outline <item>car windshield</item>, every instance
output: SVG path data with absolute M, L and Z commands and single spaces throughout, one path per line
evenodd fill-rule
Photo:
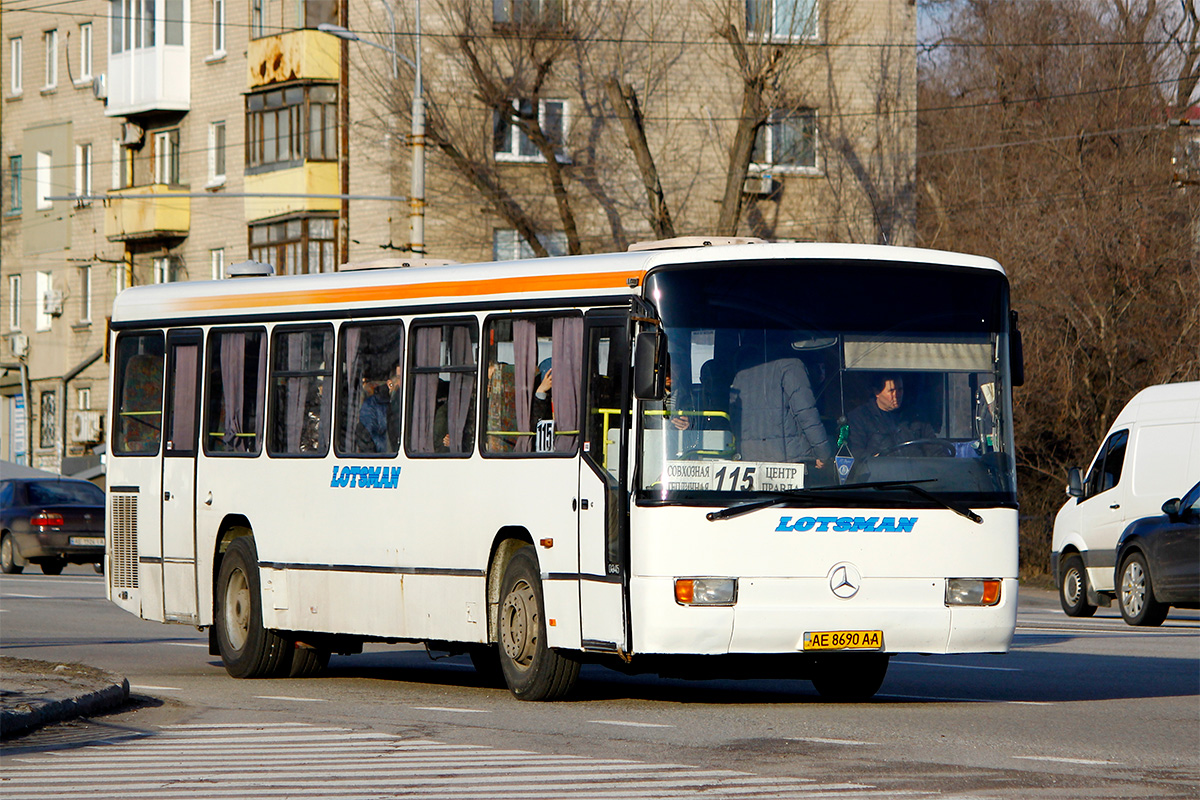
M 651 273 L 646 293 L 659 310 L 669 346 L 668 392 L 663 401 L 639 404 L 639 500 L 727 505 L 766 494 L 836 486 L 844 503 L 929 502 L 899 484 L 914 483 L 945 500 L 1008 505 L 1015 503 L 1015 481 L 1008 385 L 1007 281 L 1001 272 L 918 264 L 847 261 L 766 261 L 675 267 Z M 847 491 L 859 483 L 863 492 Z
M 93 484 L 81 481 L 46 481 L 27 483 L 27 500 L 29 505 L 104 505 L 105 500 L 103 491 Z

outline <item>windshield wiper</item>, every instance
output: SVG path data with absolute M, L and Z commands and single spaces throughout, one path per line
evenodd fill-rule
M 969 508 L 956 505 L 939 497 L 918 484 L 937 482 L 937 479 L 924 479 L 916 481 L 884 481 L 849 484 L 779 492 L 776 496 L 748 502 L 705 514 L 707 520 L 716 521 L 732 518 L 746 513 L 779 505 L 798 498 L 811 497 L 819 498 L 845 491 L 860 489 L 902 489 L 934 502 L 975 523 L 982 524 L 982 518 Z

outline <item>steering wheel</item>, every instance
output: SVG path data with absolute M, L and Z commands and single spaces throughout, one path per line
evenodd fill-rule
M 882 450 L 871 457 L 873 458 L 883 456 L 900 450 L 909 447 L 915 446 L 934 445 L 943 449 L 945 452 L 939 455 L 949 457 L 956 457 L 957 449 L 954 443 L 948 440 L 939 438 L 922 438 L 907 441 Z

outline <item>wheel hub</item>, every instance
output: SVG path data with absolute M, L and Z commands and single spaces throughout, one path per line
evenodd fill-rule
M 501 611 L 501 642 L 506 656 L 518 667 L 528 667 L 532 661 L 537 642 L 538 621 L 536 599 L 532 588 L 525 580 L 516 582 L 505 599 Z
M 224 600 L 225 633 L 230 645 L 236 650 L 241 650 L 248 638 L 251 601 L 248 582 L 245 573 L 239 569 L 230 573 Z

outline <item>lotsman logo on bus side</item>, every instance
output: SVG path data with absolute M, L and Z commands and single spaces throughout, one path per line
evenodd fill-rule
M 333 466 L 330 488 L 367 488 L 394 489 L 398 487 L 399 477 L 402 467 L 370 466 Z
M 794 531 L 803 532 L 813 530 L 820 532 L 868 532 L 911 533 L 918 520 L 916 517 L 868 517 L 844 517 L 823 516 L 819 517 L 798 517 L 793 522 L 793 517 L 781 517 L 779 524 L 775 530 L 779 532 Z

